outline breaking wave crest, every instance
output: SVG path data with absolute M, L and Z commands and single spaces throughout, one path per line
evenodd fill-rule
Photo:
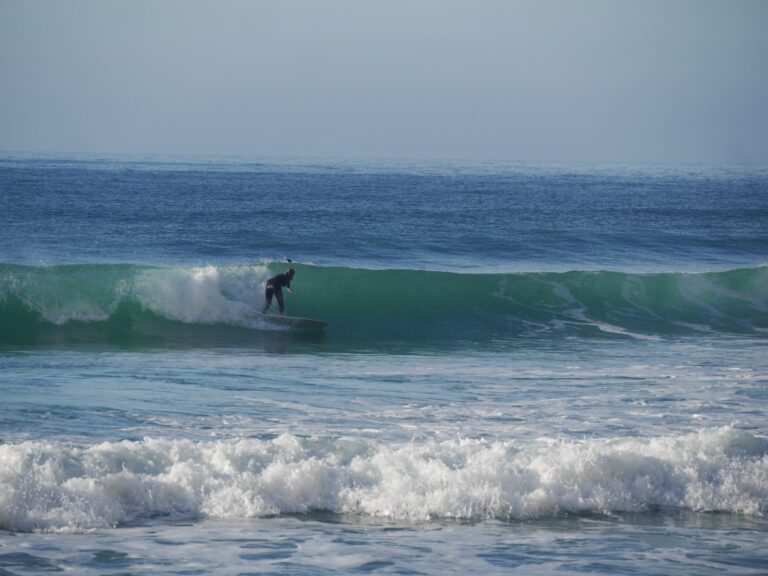
M 388 445 L 341 439 L 301 438 L 288 434 L 272 439 L 237 439 L 218 441 L 155 439 L 77 446 L 49 440 L 0 445 L 0 528 L 15 531 L 45 530 L 68 531 L 123 525 L 157 516 L 235 518 L 323 511 L 414 521 L 433 519 L 539 518 L 571 513 L 641 512 L 661 508 L 726 512 L 762 516 L 768 511 L 768 440 L 726 427 L 682 435 L 641 439 L 517 442 L 466 440 Z

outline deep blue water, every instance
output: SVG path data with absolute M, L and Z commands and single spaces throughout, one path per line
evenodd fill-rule
M 0 573 L 162 574 L 498 573 L 765 574 L 768 501 L 768 168 L 756 166 L 614 166 L 383 162 L 215 158 L 64 157 L 0 155 Z M 284 330 L 259 317 L 265 281 L 289 265 L 297 270 L 286 312 L 329 321 L 323 331 Z
M 346 163 L 215 161 L 195 163 L 120 158 L 85 160 L 2 158 L 0 162 L 4 206 L 1 232 L 5 263 L 42 263 L 245 264 L 285 258 L 322 265 L 443 270 L 539 271 L 557 269 L 707 270 L 760 265 L 768 239 L 768 202 L 765 191 L 768 172 L 762 168 L 693 166 L 589 167 L 567 165 Z

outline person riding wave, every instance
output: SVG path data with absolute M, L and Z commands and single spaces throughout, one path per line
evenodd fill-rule
M 267 281 L 265 293 L 265 303 L 262 309 L 262 313 L 266 313 L 271 306 L 273 296 L 276 298 L 279 306 L 280 314 L 284 314 L 284 299 L 282 289 L 284 286 L 289 292 L 293 292 L 290 287 L 290 283 L 295 275 L 295 269 L 289 268 L 286 272 L 277 275 L 271 278 Z

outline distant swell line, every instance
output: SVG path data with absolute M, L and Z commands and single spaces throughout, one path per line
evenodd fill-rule
M 604 271 L 578 271 L 555 273 L 465 274 L 412 270 L 373 270 L 296 265 L 295 293 L 287 297 L 288 314 L 327 319 L 329 336 L 359 340 L 393 339 L 475 341 L 522 337 L 645 338 L 716 333 L 746 335 L 762 338 L 768 336 L 768 266 L 707 273 L 670 273 L 638 274 Z M 36 267 L 0 264 L 0 343 L 13 343 L 78 340 L 123 342 L 172 339 L 180 333 L 202 340 L 214 332 L 225 339 L 245 331 L 261 331 L 270 328 L 259 321 L 265 279 L 284 268 L 276 264 L 250 266 L 167 268 L 132 265 L 87 265 Z

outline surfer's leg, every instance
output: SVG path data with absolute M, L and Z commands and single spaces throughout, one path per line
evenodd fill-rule
M 278 303 L 280 312 L 282 315 L 284 312 L 284 300 L 282 290 L 280 286 L 274 288 L 274 293 Z
M 261 312 L 264 313 L 270 308 L 272 302 L 273 292 L 273 286 L 267 286 L 265 293 L 265 303 Z

